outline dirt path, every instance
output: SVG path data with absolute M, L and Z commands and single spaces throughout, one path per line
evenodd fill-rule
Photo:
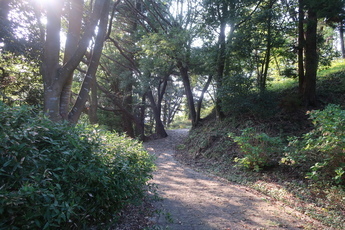
M 240 185 L 230 183 L 215 177 L 203 175 L 181 164 L 174 159 L 175 145 L 181 142 L 188 135 L 188 130 L 182 129 L 168 131 L 169 137 L 162 139 L 149 142 L 144 145 L 149 151 L 157 156 L 157 162 L 158 170 L 155 172 L 153 182 L 158 185 L 158 193 L 163 199 L 155 204 L 160 212 L 153 220 L 160 229 L 197 230 L 226 229 L 230 230 L 243 229 L 328 229 L 315 221 L 259 193 Z

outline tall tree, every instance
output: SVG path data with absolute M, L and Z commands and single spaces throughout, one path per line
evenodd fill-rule
M 215 79 L 217 88 L 216 97 L 216 103 L 215 105 L 217 118 L 221 120 L 225 116 L 221 108 L 221 98 L 219 95 L 219 90 L 222 86 L 226 61 L 226 43 L 227 45 L 226 36 L 226 31 L 227 27 L 231 26 L 231 34 L 235 31 L 235 23 L 236 23 L 234 15 L 239 1 L 206 1 L 204 2 L 207 13 L 206 17 L 208 22 L 215 26 L 219 27 L 217 39 L 216 48 L 217 52 L 215 66 L 215 70 L 216 74 Z
M 308 16 L 307 19 L 307 26 L 305 40 L 305 74 L 303 82 L 303 98 L 306 105 L 316 105 L 316 79 L 318 64 L 317 41 L 317 13 L 315 8 L 314 10 L 311 6 L 307 11 Z
M 176 53 L 172 56 L 176 63 L 176 65 L 179 70 L 182 81 L 184 86 L 189 112 L 193 127 L 197 125 L 197 115 L 194 98 L 193 92 L 190 80 L 190 74 L 191 48 L 192 42 L 197 32 L 197 25 L 195 20 L 199 18 L 198 11 L 198 4 L 192 1 L 188 0 L 178 1 L 180 5 L 177 5 L 176 13 L 170 28 L 170 36 L 174 39 L 173 43 L 175 44 Z
M 305 45 L 304 28 L 304 20 L 305 16 L 304 9 L 304 0 L 298 0 L 298 48 L 298 69 L 299 89 L 299 94 L 303 96 L 303 87 L 305 75 L 304 62 L 304 49 Z
M 69 27 L 66 43 L 66 47 L 73 47 L 65 50 L 64 57 L 64 61 L 60 64 L 61 46 L 61 33 L 62 27 L 61 23 L 65 5 L 64 1 L 54 0 L 45 2 L 47 23 L 46 28 L 46 35 L 44 43 L 44 51 L 42 63 L 42 70 L 44 85 L 44 108 L 49 117 L 55 121 L 66 119 L 74 123 L 78 120 L 85 105 L 92 82 L 96 72 L 101 54 L 106 33 L 109 11 L 110 0 L 95 0 L 92 4 L 88 4 L 82 0 L 73 0 L 67 1 L 67 7 L 70 14 L 67 20 Z M 89 47 L 92 38 L 96 30 L 97 27 L 97 33 L 94 46 L 89 51 L 91 56 L 81 89 L 72 110 L 68 111 L 68 106 L 73 73 L 81 62 Z M 88 11 L 92 13 L 88 15 L 82 15 Z M 86 25 L 80 30 L 82 24 Z
M 268 73 L 269 68 L 271 61 L 271 56 L 272 50 L 274 47 L 274 34 L 273 30 L 274 30 L 273 26 L 274 12 L 274 5 L 276 2 L 276 0 L 270 0 L 263 6 L 263 10 L 265 17 L 265 30 L 266 30 L 264 42 L 266 43 L 265 46 L 265 55 L 264 55 L 262 67 L 260 72 L 258 75 L 258 84 L 261 91 L 264 91 L 266 88 Z
M 318 18 L 330 18 L 335 16 L 339 14 L 342 10 L 344 6 L 344 0 L 321 0 L 317 1 L 309 0 L 303 0 L 300 4 L 300 8 L 301 6 L 305 7 L 307 14 L 307 24 L 305 34 L 305 74 L 303 79 L 302 90 L 301 90 L 304 102 L 304 104 L 308 106 L 312 106 L 316 105 L 316 78 L 318 65 L 319 61 L 319 57 L 317 49 L 317 32 Z
M 216 76 L 214 76 L 217 88 L 216 91 L 216 105 L 215 105 L 217 117 L 221 119 L 224 115 L 222 107 L 222 91 L 224 78 L 230 77 L 235 67 L 235 62 L 238 57 L 234 58 L 230 55 L 232 51 L 233 43 L 237 30 L 244 26 L 249 21 L 260 5 L 262 1 L 243 0 L 227 1 L 220 0 L 218 1 L 204 1 L 204 5 L 206 12 L 205 21 L 210 24 L 209 28 L 211 33 L 217 34 L 215 49 L 217 54 L 215 58 L 215 64 L 214 62 Z M 243 47 L 246 49 L 249 47 Z
M 163 55 L 174 62 L 177 69 L 178 69 L 180 78 L 184 86 L 187 103 L 190 116 L 193 126 L 196 124 L 196 112 L 193 91 L 190 79 L 190 63 L 192 44 L 193 40 L 198 32 L 198 25 L 197 20 L 199 16 L 198 9 L 198 5 L 196 2 L 189 0 L 172 1 L 166 4 L 149 0 L 145 6 L 151 16 L 145 18 L 147 19 L 151 18 L 155 20 L 147 21 L 147 29 L 150 33 L 145 38 L 147 51 L 151 50 L 156 56 L 160 54 L 160 59 Z M 177 4 L 170 8 L 171 12 L 169 12 L 169 7 L 175 3 Z M 152 49 L 149 48 L 149 44 L 151 44 Z
M 344 36 L 344 19 L 340 19 L 339 26 L 339 34 L 340 42 L 341 50 L 342 58 L 345 59 L 345 51 Z
M 140 68 L 139 63 L 140 57 L 138 53 L 140 49 L 137 45 L 143 35 L 146 31 L 146 26 L 143 17 L 146 18 L 146 9 L 142 7 L 143 1 L 127 0 L 125 1 L 117 1 L 113 10 L 111 17 L 111 33 L 108 34 L 108 38 L 101 62 L 102 71 L 105 76 L 99 81 L 99 85 L 104 96 L 101 107 L 102 109 L 116 111 L 115 116 L 121 117 L 121 127 L 123 132 L 132 137 L 139 137 L 145 140 L 144 119 L 145 111 L 146 91 L 143 91 L 140 82 L 144 71 Z

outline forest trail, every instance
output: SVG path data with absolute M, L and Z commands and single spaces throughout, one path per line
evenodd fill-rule
M 158 193 L 162 200 L 156 202 L 154 206 L 158 209 L 158 213 L 153 219 L 158 229 L 185 230 L 210 230 L 265 229 L 329 229 L 316 221 L 270 198 L 244 186 L 225 181 L 214 176 L 205 175 L 194 170 L 176 161 L 174 157 L 175 150 L 175 146 L 181 143 L 188 136 L 188 130 L 184 129 L 177 130 L 168 130 L 168 138 L 151 141 L 144 144 L 148 151 L 157 156 L 157 170 L 154 174 L 152 182 L 158 186 Z

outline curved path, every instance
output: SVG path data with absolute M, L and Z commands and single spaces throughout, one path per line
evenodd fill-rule
M 154 173 L 154 178 L 152 182 L 158 185 L 158 193 L 163 199 L 155 204 L 159 214 L 153 220 L 159 229 L 196 230 L 201 230 L 224 229 L 228 230 L 245 229 L 327 229 L 326 227 L 300 213 L 269 198 L 257 192 L 240 185 L 231 183 L 212 176 L 207 176 L 197 172 L 190 168 L 181 164 L 174 159 L 175 145 L 181 142 L 188 134 L 188 130 L 182 129 L 178 130 L 169 130 L 167 138 L 152 141 L 145 144 L 148 151 L 157 156 L 157 161 L 158 170 Z

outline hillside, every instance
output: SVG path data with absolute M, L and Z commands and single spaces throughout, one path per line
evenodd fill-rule
M 329 104 L 337 104 L 345 107 L 345 65 L 341 62 L 328 69 L 320 72 L 317 85 L 318 101 L 317 107 L 311 108 L 302 107 L 296 94 L 297 90 L 293 83 L 286 87 L 274 85 L 268 91 L 262 108 L 257 110 L 254 101 L 248 102 L 252 104 L 252 111 L 244 113 L 236 113 L 228 114 L 225 120 L 219 121 L 215 119 L 215 115 L 211 114 L 205 118 L 199 126 L 191 131 L 189 137 L 184 144 L 179 146 L 180 151 L 177 155 L 179 160 L 202 171 L 218 175 L 228 180 L 249 186 L 285 203 L 295 209 L 301 211 L 331 227 L 338 229 L 345 229 L 344 217 L 345 211 L 345 195 L 344 184 L 335 183 L 329 180 L 315 180 L 306 179 L 306 175 L 314 162 L 307 161 L 302 164 L 296 165 L 281 164 L 281 160 L 286 154 L 284 149 L 288 144 L 288 138 L 292 136 L 300 137 L 313 129 L 313 125 L 308 112 L 314 110 L 322 110 Z M 282 141 L 281 147 L 268 157 L 265 163 L 260 167 L 253 167 L 246 161 L 239 160 L 247 156 L 240 148 L 238 143 L 245 142 L 242 146 L 250 142 L 253 151 L 261 147 L 268 150 L 271 146 L 254 138 L 254 134 L 261 134 L 265 133 L 270 139 L 277 137 Z M 245 130 L 247 136 L 241 134 Z M 235 143 L 236 135 L 239 140 Z M 233 137 L 228 137 L 231 132 Z M 271 103 L 273 101 L 278 103 Z

